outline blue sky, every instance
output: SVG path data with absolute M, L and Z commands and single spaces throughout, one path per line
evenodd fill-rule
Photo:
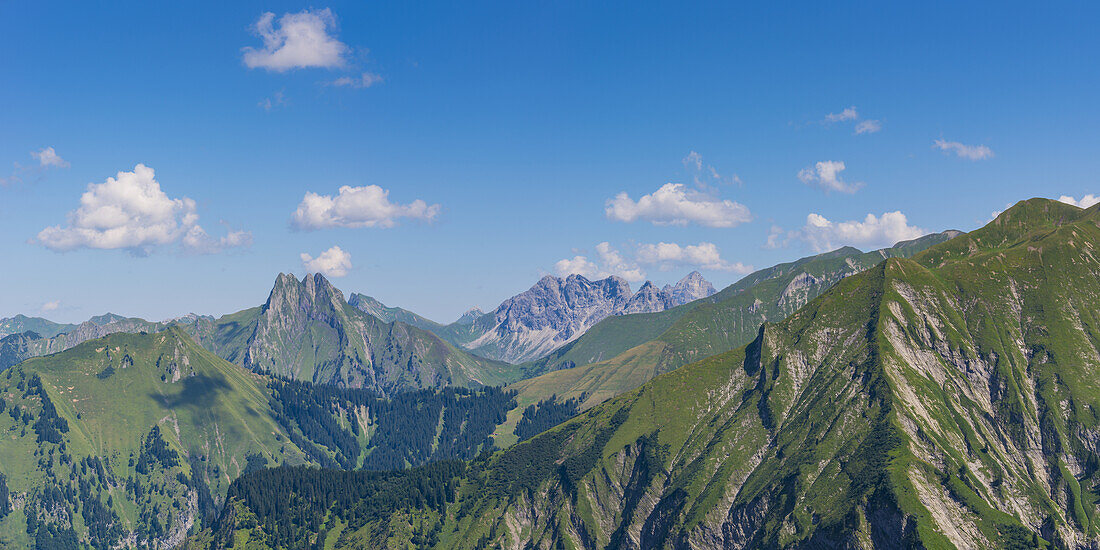
M 0 7 L 0 184 L 1 317 L 24 312 L 72 322 L 107 310 L 156 320 L 189 312 L 220 314 L 263 303 L 277 273 L 324 269 L 345 292 L 359 291 L 446 322 L 474 305 L 489 309 L 549 273 L 617 274 L 666 284 L 697 268 L 720 288 L 745 272 L 848 243 L 867 250 L 924 230 L 975 229 L 1008 204 L 1032 196 L 1086 198 L 1099 193 L 1096 146 L 1100 141 L 1100 76 L 1095 4 L 819 3 L 743 6 L 726 3 L 362 3 L 5 3 Z

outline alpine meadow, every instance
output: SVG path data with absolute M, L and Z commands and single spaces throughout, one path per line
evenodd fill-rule
M 1074 3 L 760 4 L 717 2 L 339 2 L 327 4 L 180 4 L 8 3 L 0 11 L 0 254 L 0 550 L 659 550 L 1100 549 L 1100 124 L 1099 5 Z

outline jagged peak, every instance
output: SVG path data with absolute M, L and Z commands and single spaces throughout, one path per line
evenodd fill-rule
M 315 304 L 321 301 L 328 301 L 342 303 L 346 302 L 342 292 L 337 288 L 320 273 L 306 274 L 300 281 L 292 274 L 280 273 L 265 305 L 269 307 L 275 302 L 283 302 L 300 299 L 304 297 Z
M 472 324 L 479 318 L 486 314 L 480 308 L 475 306 L 463 313 L 455 322 L 455 324 L 464 325 Z
M 679 280 L 677 284 L 681 284 L 696 281 L 705 281 L 705 279 L 699 271 L 694 270 Z

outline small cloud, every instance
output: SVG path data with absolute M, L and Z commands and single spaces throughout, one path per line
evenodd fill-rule
M 712 184 L 714 183 L 730 185 L 735 184 L 741 185 L 742 181 L 737 174 L 732 174 L 728 176 L 724 176 L 719 173 L 713 165 L 704 164 L 702 156 L 694 150 L 682 159 L 682 163 L 687 170 L 691 173 L 696 187 L 705 190 L 713 188 Z
M 816 252 L 823 252 L 833 250 L 842 246 L 869 247 L 876 248 L 890 246 L 900 241 L 914 239 L 928 233 L 925 229 L 908 224 L 907 217 L 899 211 L 885 213 L 878 217 L 868 213 L 863 221 L 833 222 L 816 213 L 808 214 L 805 226 L 791 236 L 799 238 Z
M 753 266 L 737 262 L 732 263 L 722 259 L 716 245 L 708 242 L 702 242 L 696 245 L 690 245 L 682 246 L 676 243 L 659 242 L 651 244 L 643 244 L 637 249 L 637 262 L 644 265 L 655 265 L 662 271 L 667 271 L 677 266 L 688 266 L 703 270 L 724 271 L 742 274 L 753 272 Z
M 869 119 L 858 122 L 855 128 L 855 134 L 858 135 L 876 133 L 882 129 L 882 125 L 881 121 Z
M 302 68 L 335 68 L 345 65 L 344 57 L 350 48 L 329 34 L 329 28 L 335 29 L 336 21 L 331 9 L 307 10 L 298 13 L 287 13 L 280 17 L 276 28 L 274 12 L 263 13 L 254 25 L 252 30 L 263 40 L 263 47 L 259 49 L 248 47 L 243 48 L 243 63 L 250 68 L 262 68 L 270 71 L 281 72 Z
M 228 229 L 226 235 L 218 238 L 212 238 L 200 225 L 193 225 L 181 240 L 185 251 L 196 254 L 211 254 L 220 252 L 224 250 L 238 248 L 249 248 L 253 243 L 252 232 Z
M 762 247 L 765 249 L 773 249 L 784 248 L 788 246 L 790 241 L 791 236 L 789 232 L 784 231 L 783 228 L 777 225 L 772 225 L 769 232 L 765 245 Z
M 171 198 L 161 188 L 153 169 L 138 163 L 132 172 L 121 172 L 99 184 L 89 184 L 80 199 L 80 206 L 68 214 L 68 226 L 50 226 L 39 232 L 34 241 L 54 251 L 68 251 L 82 248 L 103 249 L 125 249 L 136 255 L 146 255 L 157 247 L 179 243 L 185 251 L 195 253 L 213 253 L 226 248 L 248 246 L 252 237 L 246 232 L 232 232 L 220 239 L 211 239 L 199 224 L 195 200 L 188 198 Z
M 1061 202 L 1082 208 L 1089 208 L 1099 203 L 1100 203 L 1100 197 L 1092 194 L 1087 194 L 1080 199 L 1076 199 L 1070 196 L 1063 195 L 1057 199 Z
M 38 151 L 31 152 L 31 156 L 37 159 L 41 167 L 46 168 L 56 167 L 57 168 L 68 168 L 70 164 L 58 155 L 53 147 L 47 147 Z
M 358 89 L 369 88 L 377 84 L 384 82 L 384 78 L 378 74 L 370 72 L 363 72 L 361 76 L 357 77 L 345 76 L 327 83 L 329 86 L 348 87 Z
M 851 106 L 842 110 L 840 113 L 831 113 L 826 115 L 825 122 L 832 123 L 854 120 L 858 119 L 859 115 L 855 106 Z
M 803 183 L 815 185 L 827 191 L 837 191 L 845 193 L 853 193 L 864 185 L 860 182 L 850 183 L 842 181 L 839 174 L 847 168 L 843 161 L 819 161 L 812 167 L 805 168 L 799 171 L 798 177 Z
M 605 277 L 604 272 L 593 262 L 583 255 L 576 255 L 575 257 L 562 259 L 555 263 L 555 272 L 564 277 L 573 274 L 580 275 L 589 279 L 599 279 Z
M 598 262 L 590 260 L 587 256 L 578 254 L 571 258 L 562 259 L 555 263 L 554 271 L 561 276 L 576 274 L 592 279 L 601 279 L 613 275 L 621 277 L 630 282 L 639 282 L 645 280 L 647 274 L 634 263 L 625 259 L 619 251 L 615 249 L 607 242 L 601 242 L 595 246 Z
M 266 111 L 270 111 L 275 108 L 285 106 L 288 104 L 283 90 L 278 90 L 269 98 L 265 98 L 258 103 L 258 106 Z
M 335 196 L 307 192 L 291 218 L 292 227 L 302 230 L 311 230 L 340 227 L 349 228 L 374 227 L 387 228 L 395 226 L 400 218 L 407 218 L 431 222 L 441 210 L 441 205 L 435 204 L 429 205 L 425 201 L 418 199 L 406 205 L 390 202 L 388 198 L 389 191 L 375 185 L 358 187 L 341 186 Z
M 54 300 L 56 301 L 47 302 L 42 305 L 40 309 L 43 312 L 49 312 L 58 310 L 60 308 L 61 304 L 60 300 Z
M 306 253 L 301 253 L 300 256 L 302 262 L 307 271 L 320 273 L 325 276 L 330 278 L 334 278 L 346 276 L 352 267 L 351 259 L 351 255 L 337 246 L 333 246 L 315 258 Z
M 66 168 L 70 167 L 70 163 L 59 156 L 53 147 L 47 147 L 37 151 L 32 151 L 28 154 L 38 161 L 38 166 L 26 166 L 16 162 L 13 163 L 13 169 L 10 176 L 0 177 L 0 187 L 5 187 L 23 182 L 25 177 L 32 177 L 36 179 L 40 178 L 47 170 L 54 168 Z
M 608 219 L 629 223 L 638 220 L 648 221 L 656 225 L 681 225 L 696 224 L 709 227 L 733 227 L 751 221 L 752 217 L 748 208 L 740 203 L 728 200 L 720 200 L 698 192 L 688 191 L 683 184 L 667 183 L 652 194 L 644 195 L 636 201 L 630 198 L 626 192 L 621 192 L 614 198 L 606 201 L 605 213 Z
M 957 157 L 975 161 L 988 159 L 994 156 L 993 151 L 988 147 L 984 145 L 968 145 L 957 142 L 951 142 L 940 139 L 935 139 L 933 147 L 948 153 L 954 153 Z

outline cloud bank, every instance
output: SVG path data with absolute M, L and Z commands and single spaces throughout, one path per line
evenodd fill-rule
M 834 222 L 816 213 L 812 213 L 807 216 L 806 224 L 799 231 L 793 232 L 790 236 L 801 240 L 816 252 L 825 252 L 845 246 L 852 246 L 865 249 L 887 247 L 900 241 L 914 239 L 929 233 L 925 229 L 910 225 L 905 214 L 899 211 L 883 213 L 880 217 L 870 213 L 861 221 L 856 220 L 839 222 Z M 772 242 L 772 235 L 769 235 L 769 242 Z

